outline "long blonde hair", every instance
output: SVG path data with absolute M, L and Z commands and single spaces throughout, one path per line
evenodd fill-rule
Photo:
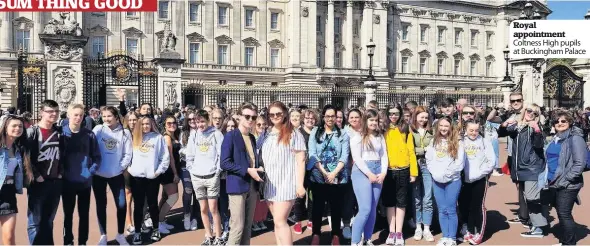
M 136 125 L 133 131 L 133 137 L 134 135 L 133 142 L 133 148 L 136 149 L 141 147 L 143 143 L 143 134 L 142 125 L 144 120 L 146 119 L 150 120 L 151 130 L 151 132 L 154 132 L 159 133 L 157 126 L 154 119 L 150 117 L 146 116 L 143 116 L 138 119 L 137 124 L 139 125 Z
M 444 117 L 439 118 L 436 124 L 436 129 L 438 129 L 440 124 L 443 120 L 449 122 L 450 126 L 447 136 L 445 137 L 440 133 L 440 130 L 435 131 L 435 135 L 433 141 L 433 146 L 437 147 L 437 145 L 441 144 L 443 138 L 446 138 L 446 139 L 448 143 L 448 150 L 447 148 L 448 153 L 452 158 L 456 159 L 458 155 L 459 143 L 459 139 L 457 135 L 459 134 L 451 118 L 447 116 L 442 116 Z
M 538 124 L 539 124 L 541 115 L 540 108 L 537 104 L 533 103 L 534 104 L 526 105 L 521 110 L 521 115 L 519 119 L 517 119 L 518 125 L 519 126 L 528 124 L 525 119 L 527 109 L 532 109 L 537 115 L 537 116 L 533 121 Z

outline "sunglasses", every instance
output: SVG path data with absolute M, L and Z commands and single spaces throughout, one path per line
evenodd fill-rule
M 259 127 L 263 127 L 265 124 L 259 123 L 255 124 Z
M 563 120 L 555 120 L 553 124 L 554 124 L 554 125 L 559 123 L 564 124 L 568 123 L 568 124 L 570 123 L 566 120 L 562 119 Z
M 391 116 L 395 115 L 396 116 L 400 116 L 400 112 L 388 112 L 388 115 Z
M 526 109 L 526 113 L 531 114 L 535 115 L 533 116 L 538 116 L 538 113 L 536 112 L 532 109 Z
M 333 115 L 324 115 L 324 118 L 331 119 L 335 118 L 337 116 Z
M 277 112 L 279 113 L 268 113 L 269 118 L 283 118 L 283 115 L 285 115 L 281 112 Z
M 462 115 L 475 115 L 475 112 L 462 112 Z
M 522 99 L 517 99 L 513 100 L 510 100 L 510 104 L 511 103 L 519 102 L 519 103 L 523 101 Z
M 257 120 L 257 117 L 259 116 L 253 115 L 243 115 L 244 118 L 249 121 L 251 120 L 253 121 Z

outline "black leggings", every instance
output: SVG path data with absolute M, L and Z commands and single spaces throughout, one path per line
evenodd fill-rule
M 134 202 L 134 211 L 133 209 L 134 217 L 134 225 L 142 225 L 144 217 L 143 214 L 144 203 L 147 199 L 147 205 L 149 208 L 149 213 L 152 220 L 154 230 L 157 230 L 159 226 L 159 215 L 158 198 L 160 183 L 159 179 L 151 179 L 135 177 L 131 177 L 131 186 L 132 194 Z
M 321 235 L 322 219 L 326 201 L 330 207 L 332 227 L 332 236 L 341 236 L 341 229 L 340 225 L 342 217 L 342 206 L 344 199 L 345 189 L 345 185 L 341 184 L 326 184 L 312 183 L 311 186 L 313 199 L 314 199 L 312 210 L 312 220 L 313 224 L 312 235 Z
M 117 209 L 117 228 L 119 235 L 124 233 L 126 210 L 125 187 L 125 179 L 123 174 L 114 177 L 108 178 L 101 177 L 97 175 L 93 176 L 93 182 L 92 186 L 94 193 L 97 211 L 97 216 L 99 223 L 99 228 L 102 235 L 106 235 L 107 215 L 106 211 L 107 205 L 107 184 L 109 186 L 114 198 Z
M 485 199 L 488 185 L 488 178 L 486 177 L 471 183 L 464 182 L 461 189 L 458 200 L 459 200 L 459 209 L 462 223 L 467 223 L 469 232 L 474 235 L 478 233 L 483 237 L 485 231 L 486 217 Z

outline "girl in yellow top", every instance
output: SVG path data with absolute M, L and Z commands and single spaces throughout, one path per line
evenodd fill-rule
M 405 244 L 402 232 L 406 207 L 408 203 L 408 191 L 410 188 L 410 183 L 413 183 L 418 175 L 418 169 L 414 146 L 413 136 L 409 131 L 409 124 L 402 119 L 403 109 L 399 106 L 388 106 L 387 111 L 389 123 L 389 128 L 386 132 L 385 139 L 389 164 L 387 174 L 384 180 L 382 202 L 387 209 L 387 216 L 390 232 L 386 241 L 387 245 L 403 245 Z

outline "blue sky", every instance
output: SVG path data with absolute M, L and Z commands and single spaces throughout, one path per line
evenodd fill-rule
M 548 19 L 553 20 L 580 20 L 584 19 L 584 16 L 590 8 L 590 1 L 569 1 L 549 0 L 548 3 L 549 7 L 553 12 Z

